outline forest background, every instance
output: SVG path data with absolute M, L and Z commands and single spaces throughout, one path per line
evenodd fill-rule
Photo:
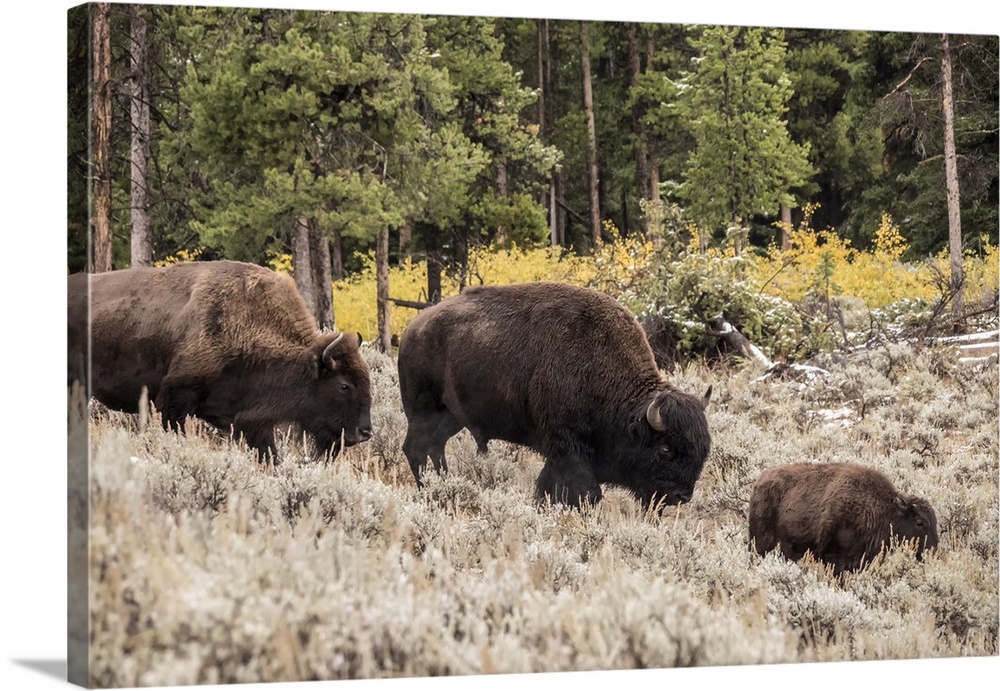
M 720 314 L 780 356 L 804 356 L 827 344 L 838 295 L 859 297 L 865 306 L 929 318 L 949 299 L 972 315 L 995 311 L 997 222 L 997 36 L 586 21 L 131 5 L 98 3 L 69 17 L 70 113 L 85 112 L 91 95 L 108 97 L 93 113 L 101 134 L 88 133 L 85 120 L 69 118 L 69 270 L 84 269 L 87 243 L 87 164 L 93 155 L 95 268 L 102 269 L 192 259 L 233 258 L 291 271 L 321 326 L 358 330 L 388 350 L 415 310 L 469 284 L 561 279 L 604 289 L 647 318 L 677 324 L 668 340 L 696 350 Z M 949 129 L 954 132 L 956 203 L 949 218 L 946 142 Z M 963 252 L 970 278 L 963 291 L 948 283 Z

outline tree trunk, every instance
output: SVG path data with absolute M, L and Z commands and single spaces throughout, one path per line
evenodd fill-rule
M 591 235 L 592 246 L 596 249 L 601 241 L 601 218 L 599 202 L 599 181 L 597 159 L 596 129 L 594 113 L 589 44 L 589 26 L 587 21 L 580 21 L 580 30 L 581 62 L 583 77 L 583 89 L 584 107 L 587 121 L 588 141 L 588 170 L 589 184 Z
M 428 227 L 425 240 L 427 259 L 427 303 L 435 304 L 441 300 L 441 282 L 442 264 L 441 259 L 439 229 Z
M 640 201 L 639 208 L 640 228 L 644 237 L 649 239 L 649 225 L 644 203 L 650 199 L 649 191 L 648 160 L 644 128 L 642 121 L 643 111 L 642 105 L 637 98 L 632 107 L 632 126 L 634 138 L 634 151 L 635 157 L 637 194 Z M 637 25 L 630 22 L 628 29 L 629 81 L 631 89 L 638 89 L 641 65 Z
M 780 247 L 783 252 L 790 250 L 790 235 L 792 228 L 791 208 L 784 204 L 780 204 Z
M 538 114 L 539 136 L 543 137 L 545 133 L 545 103 L 547 87 L 545 77 L 545 63 L 544 59 L 545 53 L 546 28 L 547 20 L 536 19 L 537 68 L 537 81 L 539 94 L 538 103 Z
M 332 285 L 330 243 L 325 233 L 310 222 L 308 226 L 309 245 L 314 296 L 315 316 L 320 329 L 329 330 L 335 330 L 335 323 L 332 300 Z
M 550 242 L 553 247 L 561 245 L 558 223 L 559 220 L 555 177 L 552 178 L 549 189 L 549 212 L 550 234 Z
M 309 224 L 307 218 L 299 217 L 296 222 L 292 244 L 292 261 L 295 284 L 305 303 L 310 314 L 316 315 L 314 280 L 312 270 Z
M 952 304 L 953 319 L 960 319 L 964 311 L 961 220 L 960 209 L 960 196 L 954 135 L 954 109 L 952 89 L 952 69 L 948 34 L 942 34 L 941 39 L 942 58 L 941 63 L 943 81 L 944 149 L 950 252 Z
M 649 160 L 650 176 L 650 189 L 651 193 L 650 198 L 654 203 L 660 203 L 660 188 L 659 161 L 654 146 Z
M 651 135 L 649 139 L 648 165 L 650 173 L 650 198 L 654 204 L 659 204 L 660 200 L 659 151 L 655 135 Z M 646 54 L 647 52 L 647 70 L 653 70 L 653 60 L 655 53 L 655 45 L 651 34 L 647 39 Z
M 389 228 L 382 228 L 377 232 L 375 253 L 376 263 L 377 320 L 378 335 L 376 341 L 376 346 L 380 352 L 389 353 L 391 349 L 389 284 Z
M 130 151 L 131 167 L 131 267 L 149 266 L 152 262 L 152 238 L 147 205 L 148 173 L 150 153 L 150 119 L 147 58 L 148 48 L 145 8 L 141 5 L 133 5 L 130 30 L 131 47 L 130 52 L 131 96 L 130 110 L 131 122 L 131 147 Z
M 549 47 L 549 26 L 548 19 L 536 20 L 537 38 L 537 59 L 539 92 L 538 111 L 539 133 L 540 138 L 544 143 L 549 141 L 547 127 L 546 112 L 547 94 L 552 90 L 551 77 L 551 59 Z M 543 192 L 544 202 L 548 208 L 550 245 L 555 246 L 559 244 L 557 224 L 557 206 L 555 200 L 555 183 L 554 178 L 550 178 L 547 193 Z
M 400 229 L 399 238 L 399 263 L 402 264 L 404 260 L 411 258 L 412 234 L 412 220 L 407 217 Z
M 339 281 L 345 279 L 343 240 L 340 229 L 336 228 L 333 232 L 332 245 L 332 280 Z
M 554 193 L 552 198 L 555 203 L 556 212 L 557 240 L 559 245 L 564 246 L 568 245 L 567 230 L 567 213 L 559 211 L 559 202 L 564 196 L 564 184 L 562 172 L 554 174 L 553 187 Z
M 109 3 L 100 2 L 93 5 L 94 11 L 92 19 L 92 82 L 93 106 L 92 110 L 93 126 L 93 195 L 94 217 L 92 222 L 94 228 L 92 272 L 103 272 L 112 270 L 111 201 L 111 160 L 110 139 L 112 114 L 111 108 Z
M 506 163 L 499 162 L 497 170 L 496 183 L 497 194 L 499 198 L 504 199 L 508 196 L 508 184 Z M 507 243 L 508 239 L 506 227 L 501 224 L 496 227 L 495 238 L 495 244 L 499 246 Z

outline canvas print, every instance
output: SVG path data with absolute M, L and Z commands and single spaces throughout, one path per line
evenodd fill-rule
M 998 655 L 998 36 L 988 35 L 90 2 L 68 15 L 68 680 L 95 688 L 447 676 Z

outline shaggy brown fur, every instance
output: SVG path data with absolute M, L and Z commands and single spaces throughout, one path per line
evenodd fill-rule
M 809 550 L 817 559 L 832 565 L 835 573 L 859 569 L 871 561 L 882 549 L 900 541 L 916 540 L 918 560 L 924 549 L 935 548 L 938 543 L 936 514 L 925 500 L 912 496 L 900 494 L 885 475 L 873 469 L 846 463 L 813 464 L 802 463 L 773 467 L 765 470 L 754 485 L 749 507 L 749 536 L 751 547 L 762 555 L 778 546 L 786 558 L 797 561 Z
M 342 432 L 346 445 L 366 440 L 371 435 L 369 370 L 358 349 L 360 337 L 321 333 L 291 278 L 252 264 L 223 261 L 178 264 L 160 268 L 138 268 L 98 274 L 76 274 L 69 277 L 69 382 L 87 380 L 88 296 L 89 287 L 90 394 L 110 408 L 135 413 L 143 386 L 163 417 L 164 427 L 179 429 L 186 415 L 195 415 L 218 427 L 242 435 L 263 459 L 268 456 L 277 461 L 273 430 L 275 424 L 292 421 L 314 436 L 321 454 L 338 449 Z
M 551 282 L 499 287 L 475 287 L 423 311 L 406 329 L 400 343 L 398 365 L 403 407 L 409 423 L 403 448 L 417 482 L 429 455 L 436 469 L 446 469 L 444 450 L 447 439 L 467 427 L 483 452 L 489 440 L 500 439 L 524 445 L 544 455 L 547 460 L 537 481 L 537 495 L 573 505 L 601 499 L 601 482 L 625 486 L 644 502 L 662 499 L 673 505 L 690 499 L 711 444 L 704 410 L 711 390 L 701 399 L 675 389 L 657 368 L 651 350 L 635 317 L 612 298 L 596 291 Z M 657 431 L 646 415 L 660 415 Z

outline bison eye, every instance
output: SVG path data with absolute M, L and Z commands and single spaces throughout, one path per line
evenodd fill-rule
M 348 390 L 349 392 L 350 386 L 349 384 L 345 382 L 341 382 L 339 386 L 341 392 L 345 392 L 345 394 Z
M 916 527 L 921 529 L 925 527 L 925 523 L 922 518 L 917 518 L 915 522 Z

